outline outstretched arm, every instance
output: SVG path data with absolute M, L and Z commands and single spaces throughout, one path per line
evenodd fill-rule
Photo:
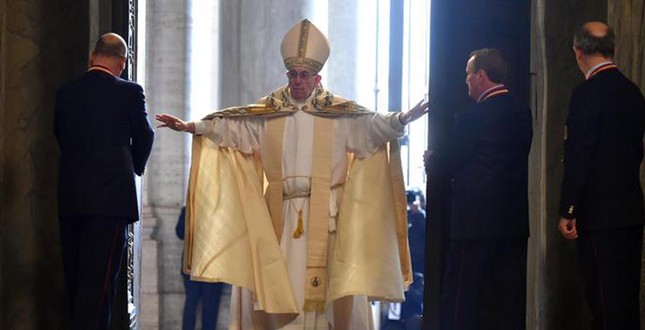
M 194 134 L 195 132 L 195 122 L 186 122 L 174 116 L 166 114 L 160 114 L 155 116 L 155 119 L 162 123 L 157 126 L 159 128 L 167 127 L 173 130 L 182 132 L 186 132 Z

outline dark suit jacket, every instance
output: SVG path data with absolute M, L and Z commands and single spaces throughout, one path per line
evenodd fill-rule
M 529 237 L 528 214 L 528 158 L 532 137 L 532 122 L 530 108 L 514 103 L 508 94 L 501 94 L 477 104 L 463 113 L 458 119 L 445 145 L 435 150 L 426 165 L 429 173 L 433 175 L 449 175 L 453 181 L 451 235 L 453 239 L 502 238 Z
M 147 117 L 143 88 L 138 84 L 118 78 L 101 71 L 94 70 L 86 73 L 79 78 L 63 86 L 57 93 L 55 113 L 55 135 L 61 151 L 59 174 L 58 201 L 60 218 L 91 215 L 98 216 L 122 217 L 131 222 L 139 219 L 134 174 L 142 175 L 152 146 L 154 134 Z
M 600 72 L 588 80 L 580 84 L 573 92 L 567 122 L 567 139 L 565 145 L 565 168 L 561 194 L 560 215 L 566 218 L 577 218 L 577 226 L 579 230 L 603 230 L 628 227 L 643 224 L 644 214 L 643 196 L 639 180 L 639 169 L 643 154 L 643 136 L 645 124 L 645 102 L 639 88 L 616 69 L 611 69 Z

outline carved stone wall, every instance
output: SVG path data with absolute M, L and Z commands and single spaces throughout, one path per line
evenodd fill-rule
M 617 48 L 615 56 L 615 61 L 624 73 L 638 85 L 645 92 L 645 3 L 641 0 L 608 0 L 608 23 L 613 27 L 616 34 L 616 42 Z
M 53 136 L 53 112 L 55 92 L 60 85 L 84 71 L 87 61 L 88 5 L 86 1 L 42 0 L 24 1 L 18 0 L 0 0 L 0 329 L 65 329 L 65 294 L 62 275 L 56 201 L 56 184 L 58 161 L 57 146 Z

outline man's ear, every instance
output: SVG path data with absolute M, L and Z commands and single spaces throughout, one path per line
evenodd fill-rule
M 484 69 L 479 69 L 477 72 L 477 76 L 483 80 L 490 80 L 487 75 L 486 71 L 482 70 Z
M 575 56 L 576 59 L 580 59 L 584 55 L 582 51 L 578 47 L 574 46 L 573 49 Z

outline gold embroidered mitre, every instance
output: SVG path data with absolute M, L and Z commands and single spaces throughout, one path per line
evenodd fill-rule
M 304 19 L 289 30 L 284 37 L 281 46 L 281 52 L 285 66 L 288 70 L 293 66 L 301 66 L 309 68 L 315 72 L 320 72 L 330 54 L 330 45 L 326 36 L 308 20 Z

